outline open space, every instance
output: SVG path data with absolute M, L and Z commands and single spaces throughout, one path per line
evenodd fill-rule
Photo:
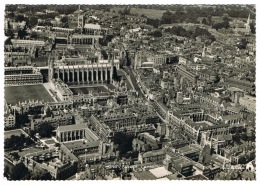
M 5 130 L 4 135 L 5 140 L 6 138 L 10 138 L 12 135 L 19 136 L 22 134 L 25 134 L 24 131 L 23 131 L 20 129 L 15 129 L 17 130 L 6 131 Z
M 136 13 L 140 15 L 142 15 L 142 14 L 148 17 L 148 18 L 157 19 L 161 19 L 162 16 L 165 11 L 166 13 L 166 10 L 159 10 L 153 9 L 137 8 L 133 8 L 130 10 L 132 11 L 130 12 L 135 14 Z
M 94 87 L 72 87 L 70 88 L 74 95 L 83 94 L 87 94 L 91 91 L 92 93 L 107 92 L 109 91 L 103 86 L 96 86 Z
M 55 144 L 56 142 L 52 139 L 47 139 L 49 140 L 45 140 L 45 143 L 49 145 L 51 144 Z
M 5 87 L 5 100 L 6 100 L 8 104 L 14 105 L 20 103 L 18 102 L 22 102 L 30 100 L 39 100 L 47 102 L 53 102 L 53 99 L 43 85 L 27 85 L 23 86 L 13 86 Z
M 20 152 L 18 152 L 18 155 L 22 157 L 26 155 L 27 154 L 37 152 L 44 150 L 40 148 L 27 148 L 25 149 L 24 149 Z
M 131 11 L 129 11 L 133 14 L 135 14 L 142 15 L 142 14 L 148 17 L 148 18 L 155 19 L 161 19 L 164 12 L 166 12 L 166 10 L 152 9 L 141 8 L 131 7 Z M 122 12 L 124 9 L 124 7 L 117 6 L 112 8 L 113 10 L 117 11 L 121 10 Z M 174 14 L 174 11 L 170 11 L 173 12 Z

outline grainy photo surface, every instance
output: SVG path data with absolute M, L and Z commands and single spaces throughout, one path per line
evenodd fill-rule
M 4 105 L 4 177 L 10 180 L 219 180 L 256 180 L 255 118 L 256 114 L 256 55 L 255 22 L 256 12 L 255 5 L 111 5 L 20 5 L 10 4 L 5 6 L 4 23 Z

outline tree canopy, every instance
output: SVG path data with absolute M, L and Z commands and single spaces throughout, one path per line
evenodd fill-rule
M 52 132 L 54 129 L 54 128 L 50 123 L 46 122 L 42 123 L 39 127 L 37 131 L 41 137 L 51 137 L 52 133 Z
M 120 156 L 122 156 L 126 155 L 128 151 L 131 151 L 132 147 L 132 142 L 134 138 L 134 136 L 127 135 L 126 133 L 118 132 L 119 133 L 115 133 L 114 138 L 114 143 L 117 144 L 118 144 L 119 148 L 118 147 L 120 154 Z
M 12 168 L 10 170 L 10 179 L 15 180 L 24 180 L 26 179 L 28 174 L 28 170 L 25 165 L 21 162 L 17 164 Z
M 39 170 L 34 170 L 30 175 L 30 180 L 52 180 L 52 176 L 51 175 L 47 170 L 43 169 L 37 169 Z
M 7 149 L 15 149 L 15 150 L 26 145 L 27 146 L 32 144 L 33 142 L 29 137 L 25 137 L 24 133 L 23 135 L 22 133 L 21 136 L 12 135 L 10 138 L 6 138 L 4 142 L 4 148 Z
M 147 34 L 154 37 L 162 37 L 162 31 L 160 30 L 156 30 Z

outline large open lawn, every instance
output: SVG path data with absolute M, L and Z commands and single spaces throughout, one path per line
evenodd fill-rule
M 22 134 L 26 134 L 20 129 L 16 129 L 16 130 L 5 131 L 4 134 L 4 138 L 7 139 L 5 138 L 10 138 L 12 135 L 19 136 Z
M 141 8 L 131 7 L 131 11 L 129 11 L 133 14 L 137 14 L 141 15 L 143 14 L 149 18 L 156 19 L 161 19 L 164 12 L 166 12 L 166 10 L 152 9 Z M 111 10 L 119 11 L 119 10 L 123 11 L 125 7 L 116 6 L 110 9 L 113 9 Z M 173 12 L 172 10 L 171 12 Z
M 149 18 L 156 19 L 161 19 L 164 12 L 166 12 L 166 10 L 160 10 L 152 9 L 136 8 L 132 8 L 131 11 L 131 13 L 136 13 L 140 15 L 144 14 L 146 16 Z
M 26 101 L 31 100 L 43 100 L 46 102 L 52 102 L 53 100 L 52 98 L 43 85 L 26 85 L 24 86 L 13 86 L 5 87 L 5 99 L 9 104 L 14 105 L 17 103 Z

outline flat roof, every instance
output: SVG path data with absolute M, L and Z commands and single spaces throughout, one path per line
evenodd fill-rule
M 135 172 L 133 173 L 138 180 L 156 180 L 156 178 L 153 174 L 148 171 L 144 171 L 140 172 Z
M 101 26 L 97 24 L 92 24 L 86 23 L 84 26 L 84 28 L 95 29 L 101 29 Z
M 87 125 L 85 124 L 75 124 L 73 125 L 69 125 L 59 126 L 57 129 L 57 131 L 66 131 L 77 130 L 84 129 L 88 129 Z
M 99 146 L 100 142 L 100 140 L 96 140 L 96 141 L 89 142 L 77 141 L 69 142 L 63 144 L 70 150 L 81 149 L 83 149 L 97 147 Z
M 160 178 L 165 177 L 172 174 L 173 173 L 165 169 L 165 167 L 157 167 L 159 168 L 150 169 L 149 172 L 151 172 L 156 178 Z

